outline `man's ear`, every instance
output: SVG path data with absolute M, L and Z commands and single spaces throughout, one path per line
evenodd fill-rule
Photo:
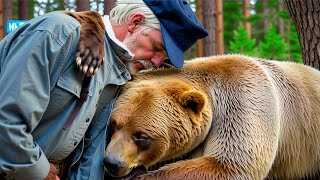
M 130 18 L 128 22 L 128 30 L 131 34 L 133 32 L 136 27 L 136 26 L 140 25 L 144 22 L 145 18 L 145 16 L 141 13 L 135 13 L 137 14 L 133 14 Z

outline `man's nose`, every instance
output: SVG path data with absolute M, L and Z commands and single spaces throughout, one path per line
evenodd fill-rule
M 157 67 L 158 67 L 162 64 L 165 59 L 167 59 L 167 56 L 165 54 L 161 53 L 156 53 L 155 55 L 151 60 L 152 64 Z

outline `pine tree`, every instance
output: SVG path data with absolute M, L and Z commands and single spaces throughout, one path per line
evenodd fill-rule
M 255 54 L 255 46 L 256 42 L 255 39 L 250 39 L 246 30 L 243 26 L 244 25 L 240 25 L 238 29 L 234 31 L 234 41 L 231 41 L 230 44 L 230 52 L 233 53 L 245 54 L 247 55 L 254 56 Z
M 229 42 L 233 40 L 233 32 L 238 29 L 238 24 L 241 20 L 242 22 L 243 15 L 241 7 L 242 7 L 242 1 L 234 0 L 226 0 L 222 3 L 224 3 L 223 8 L 224 29 L 224 36 L 225 52 L 230 52 Z
M 281 36 L 273 26 L 270 26 L 267 33 L 265 34 L 264 38 L 259 44 L 259 50 L 260 56 L 264 58 L 271 59 L 284 60 L 286 55 L 286 53 L 285 42 Z

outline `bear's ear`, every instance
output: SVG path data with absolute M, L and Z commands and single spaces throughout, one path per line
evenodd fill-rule
M 179 95 L 178 101 L 183 107 L 191 109 L 195 114 L 199 114 L 203 111 L 205 104 L 207 100 L 205 95 L 201 92 L 196 90 L 188 90 L 190 91 L 186 91 Z

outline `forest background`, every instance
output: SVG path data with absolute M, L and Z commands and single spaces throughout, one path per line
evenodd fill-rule
M 299 41 L 295 26 L 290 16 L 284 0 L 188 0 L 188 2 L 196 13 L 202 23 L 209 30 L 209 36 L 200 41 L 187 51 L 184 58 L 189 59 L 196 57 L 233 53 L 238 53 L 270 59 L 292 61 L 299 63 L 303 63 Z M 35 1 L 23 0 L 0 0 L 0 40 L 6 35 L 6 21 L 14 19 L 19 20 L 28 20 L 48 12 L 60 10 L 75 11 L 84 11 L 89 10 L 98 12 L 101 14 L 108 14 L 117 0 L 39 0 Z

